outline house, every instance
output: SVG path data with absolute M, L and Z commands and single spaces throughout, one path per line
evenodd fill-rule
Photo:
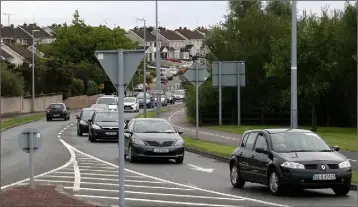
M 151 32 L 149 29 L 146 29 L 146 48 L 147 60 L 150 61 L 154 61 L 156 56 L 156 38 Z M 142 28 L 138 29 L 131 29 L 127 31 L 126 35 L 131 41 L 136 42 L 140 45 L 142 50 L 144 47 L 144 29 Z
M 1 52 L 5 51 L 2 53 L 2 57 L 3 57 L 11 63 L 12 63 L 17 66 L 19 66 L 23 64 L 25 62 L 29 62 L 32 58 L 32 53 L 27 48 L 27 46 L 19 45 L 20 44 L 15 44 L 1 43 Z
M 193 56 L 195 56 L 194 51 L 194 46 L 193 44 L 189 44 L 185 46 L 186 47 L 181 48 L 180 53 L 181 51 L 180 55 L 180 59 L 188 60 L 189 59 Z
M 209 30 L 203 27 L 198 27 L 194 30 L 200 33 L 205 37 L 204 39 L 204 43 L 202 47 L 201 48 L 201 54 L 205 54 L 204 55 L 208 53 L 209 51 L 208 47 L 205 44 L 205 39 L 207 36 L 209 32 Z
M 182 49 L 185 50 L 189 50 L 190 54 L 190 56 L 194 56 L 197 55 L 202 54 L 203 50 L 200 48 L 203 48 L 204 43 L 205 35 L 197 30 L 192 30 L 185 28 L 179 27 L 179 29 L 176 29 L 175 32 L 179 35 L 186 39 L 186 47 Z
M 3 26 L 1 23 L 1 42 L 3 42 L 9 44 L 13 44 L 28 45 L 29 38 L 28 34 L 19 28 L 14 26 L 12 23 L 10 26 Z
M 182 37 L 176 33 L 172 30 L 165 29 L 163 30 L 159 30 L 158 35 L 159 39 L 162 43 L 162 47 L 163 46 L 167 47 L 167 51 L 168 51 L 165 57 L 170 58 L 179 59 L 180 57 L 180 49 L 186 46 L 186 40 Z M 156 35 L 156 31 L 152 31 L 153 35 Z
M 19 25 L 18 28 L 19 28 L 28 34 L 29 38 L 29 45 L 33 44 L 32 43 L 32 31 L 36 30 L 36 32 L 34 34 L 35 42 L 39 44 L 49 44 L 56 40 L 55 39 L 54 36 L 53 36 L 47 32 L 42 28 L 36 25 L 36 23 L 27 25 L 26 23 L 22 25 Z

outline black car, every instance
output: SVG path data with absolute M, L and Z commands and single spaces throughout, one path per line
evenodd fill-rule
M 89 133 L 88 137 L 89 141 L 94 142 L 98 139 L 102 139 L 106 140 L 111 139 L 118 139 L 118 124 L 119 126 L 118 112 L 117 112 L 96 111 L 88 121 L 89 123 Z
M 50 121 L 55 118 L 56 119 L 61 118 L 59 119 L 64 119 L 66 122 L 66 120 L 70 120 L 70 108 L 65 105 L 67 104 L 61 103 L 51 103 L 46 110 L 46 117 L 47 121 Z
M 313 189 L 332 188 L 336 195 L 346 195 L 349 191 L 351 186 L 352 168 L 346 157 L 337 152 L 340 147 L 330 147 L 316 134 L 308 130 L 294 129 L 266 129 L 264 130 L 251 130 L 245 132 L 238 148 L 232 153 L 232 157 L 230 161 L 230 178 L 232 185 L 236 188 L 242 188 L 246 182 L 260 183 L 268 186 L 271 193 L 275 195 L 280 195 L 288 189 L 294 189 L 299 190 L 306 189 Z
M 100 109 L 92 108 L 84 108 L 80 111 L 82 112 L 78 115 L 76 115 L 77 123 L 77 135 L 79 136 L 83 136 L 83 133 L 88 133 L 89 129 L 89 125 L 88 120 L 91 119 L 91 118 L 95 111 L 97 111 Z
M 135 162 L 139 158 L 167 159 L 175 159 L 176 163 L 182 163 L 184 159 L 184 142 L 180 135 L 182 132 L 178 131 L 170 122 L 164 119 L 156 118 L 136 118 L 130 120 L 125 126 L 125 135 L 124 133 L 125 141 L 125 155 L 130 162 Z
M 165 96 L 167 99 L 169 104 L 170 103 L 171 104 L 175 104 L 175 98 L 173 93 L 171 92 L 165 92 Z

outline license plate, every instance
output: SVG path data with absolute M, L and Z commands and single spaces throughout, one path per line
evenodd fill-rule
M 116 132 L 106 132 L 106 135 L 116 135 L 118 133 Z
M 59 114 L 55 114 L 52 116 L 57 117 L 59 116 Z
M 154 149 L 154 152 L 161 153 L 168 153 L 169 151 L 169 149 Z
M 316 174 L 314 175 L 313 176 L 313 180 L 334 180 L 336 179 L 336 175 L 334 174 Z

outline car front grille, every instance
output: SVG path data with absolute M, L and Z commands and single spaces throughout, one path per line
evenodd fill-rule
M 173 145 L 174 143 L 174 141 L 164 141 L 160 143 L 157 141 L 145 141 L 149 146 L 162 147 L 168 147 Z
M 328 167 L 331 169 L 339 169 L 339 165 L 337 164 L 328 164 Z
M 317 169 L 317 164 L 306 164 L 305 167 L 305 169 Z
M 130 110 L 134 109 L 130 106 L 125 106 L 124 109 Z
M 108 132 L 113 131 L 118 131 L 118 127 L 102 127 L 103 130 L 107 132 L 108 130 Z

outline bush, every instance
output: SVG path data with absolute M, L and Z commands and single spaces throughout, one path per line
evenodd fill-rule
M 149 84 L 153 82 L 153 76 L 151 75 L 147 75 L 146 78 L 146 83 Z
M 83 94 L 84 88 L 84 84 L 82 80 L 77 78 L 73 78 L 69 88 L 70 88 L 71 94 L 73 96 L 78 96 Z
M 22 76 L 20 74 L 9 71 L 6 65 L 7 64 L 2 64 L 2 66 L 1 73 L 2 71 L 1 84 L 2 96 L 5 97 L 13 97 L 20 96 L 24 95 L 24 80 Z
M 90 96 L 98 94 L 98 88 L 97 83 L 91 80 L 88 81 L 88 86 L 87 95 Z

